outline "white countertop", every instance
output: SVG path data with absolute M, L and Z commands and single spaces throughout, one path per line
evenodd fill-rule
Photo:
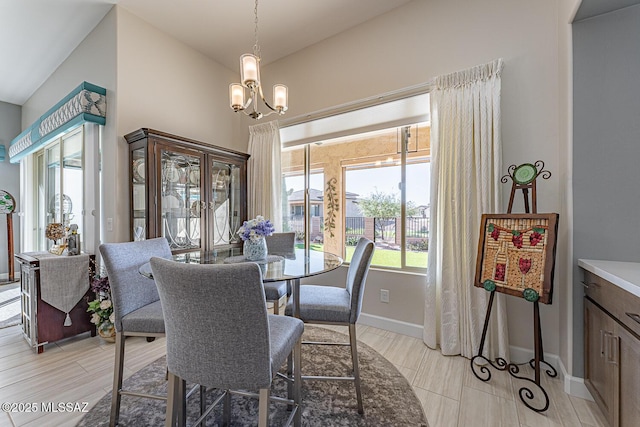
M 586 270 L 599 276 L 640 298 L 640 263 L 630 262 L 625 262 L 598 260 L 578 259 L 578 265 Z

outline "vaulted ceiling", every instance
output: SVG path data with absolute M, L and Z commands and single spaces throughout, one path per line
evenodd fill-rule
M 0 101 L 22 105 L 106 15 L 113 5 L 117 4 L 137 16 L 230 69 L 237 70 L 240 54 L 251 52 L 254 41 L 254 0 L 1 0 L 0 8 Z M 263 0 L 259 5 L 259 41 L 263 63 L 267 64 L 362 23 L 412 0 Z

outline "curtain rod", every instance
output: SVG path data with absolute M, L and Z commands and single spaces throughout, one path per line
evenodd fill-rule
M 349 102 L 344 104 L 293 117 L 289 119 L 279 121 L 279 126 L 281 129 L 311 121 L 333 116 L 383 103 L 390 102 L 409 97 L 427 93 L 432 90 L 434 82 L 429 80 L 429 82 L 420 84 L 370 97 L 361 100 Z

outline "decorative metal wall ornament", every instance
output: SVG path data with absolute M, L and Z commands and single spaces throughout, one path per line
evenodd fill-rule
M 326 182 L 327 184 L 325 192 L 326 208 L 326 214 L 324 224 L 325 230 L 329 232 L 330 237 L 334 237 L 334 230 L 336 226 L 335 221 L 336 221 L 337 213 L 339 210 L 339 201 L 337 195 L 337 189 L 336 191 L 337 182 L 336 178 L 332 178 Z

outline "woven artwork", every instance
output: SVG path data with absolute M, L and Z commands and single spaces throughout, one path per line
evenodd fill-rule
M 557 232 L 558 214 L 484 214 L 482 217 L 479 242 L 475 286 L 482 287 L 489 291 L 496 291 L 522 297 L 529 301 L 539 301 L 546 304 L 551 303 Z

